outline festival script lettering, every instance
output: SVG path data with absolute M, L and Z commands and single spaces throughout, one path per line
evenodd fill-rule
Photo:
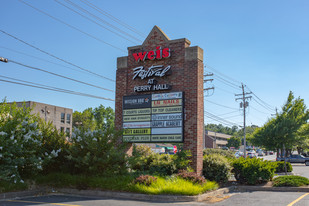
M 158 65 L 154 66 L 154 65 L 150 67 L 146 71 L 143 66 L 140 66 L 133 69 L 134 76 L 133 79 L 137 78 L 135 77 L 141 77 L 139 78 L 143 79 L 155 76 L 158 77 L 162 77 L 166 75 L 169 70 L 170 70 L 171 66 L 166 66 L 168 67 L 163 68 L 163 65 Z

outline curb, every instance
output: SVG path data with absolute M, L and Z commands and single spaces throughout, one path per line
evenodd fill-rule
M 235 191 L 245 192 L 248 191 L 265 191 L 282 192 L 309 192 L 309 187 L 273 187 L 249 186 L 236 186 Z
M 36 189 L 25 191 L 16 192 L 0 193 L 0 200 L 17 199 L 28 197 L 48 195 L 74 195 L 81 196 L 94 197 L 101 198 L 99 197 L 111 198 L 115 198 L 132 200 L 136 200 L 168 202 L 199 202 L 204 201 L 212 197 L 232 192 L 239 192 L 262 191 L 285 192 L 309 192 L 309 187 L 282 187 L 248 186 L 230 186 L 232 187 L 222 188 L 214 191 L 210 191 L 206 193 L 199 195 L 193 196 L 171 195 L 151 195 L 134 193 L 124 192 L 116 192 L 96 190 L 82 190 L 65 188 L 57 189 L 55 192 L 53 189 L 44 187 Z
M 65 189 L 58 189 L 57 192 L 64 194 L 70 194 L 82 196 L 102 197 L 113 198 L 127 199 L 134 200 L 155 201 L 176 202 L 198 202 L 207 200 L 210 197 L 224 194 L 228 193 L 234 189 L 234 187 L 229 187 L 231 188 L 223 188 L 213 191 L 208 192 L 200 195 L 194 196 L 169 195 L 152 195 L 142 194 L 123 192 L 112 192 L 108 191 L 90 190 Z
M 0 193 L 0 202 L 1 200 L 16 199 L 23 198 L 27 197 L 40 196 L 48 194 L 52 191 L 51 190 L 47 188 L 39 188 L 41 189 L 36 189 L 24 191 L 14 192 Z
M 26 191 L 16 192 L 12 192 L 4 193 L 0 194 L 0 201 L 4 200 L 13 199 L 19 199 L 29 197 L 48 195 L 72 195 L 81 196 L 94 197 L 101 198 L 99 197 L 112 198 L 126 199 L 133 200 L 156 201 L 164 202 L 162 201 L 171 202 L 198 202 L 206 200 L 211 197 L 228 193 L 234 190 L 235 187 L 230 187 L 228 188 L 223 188 L 213 191 L 208 192 L 200 195 L 194 196 L 170 195 L 151 195 L 134 193 L 124 192 L 117 192 L 94 190 L 85 190 L 71 189 L 65 188 L 54 190 L 50 188 L 42 188 Z

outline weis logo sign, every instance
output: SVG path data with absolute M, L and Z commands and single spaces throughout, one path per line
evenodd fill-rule
M 147 59 L 152 60 L 166 58 L 170 57 L 170 49 L 168 48 L 161 49 L 161 47 L 156 47 L 156 50 L 145 52 L 133 53 L 133 55 L 134 59 L 138 62 L 141 61 L 145 61 Z

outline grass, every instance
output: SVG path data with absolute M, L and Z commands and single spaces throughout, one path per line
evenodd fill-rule
M 193 184 L 193 183 L 183 179 L 175 177 L 167 178 L 158 177 L 157 181 L 153 183 L 149 186 L 147 186 L 140 184 L 136 184 L 131 186 L 131 189 L 136 192 L 147 194 L 152 194 L 157 195 L 161 194 L 180 195 L 191 195 L 189 196 L 201 194 L 207 191 L 214 190 L 218 188 L 218 184 L 214 182 L 208 181 L 204 184 L 203 185 L 197 184 Z
M 19 191 L 27 189 L 28 187 L 26 183 L 13 183 L 1 180 L 0 183 L 0 193 L 3 192 L 8 192 Z
M 38 184 L 57 187 L 67 187 L 81 189 L 97 189 L 113 191 L 120 191 L 133 192 L 156 195 L 160 194 L 181 195 L 196 195 L 201 194 L 207 191 L 214 190 L 218 188 L 218 184 L 214 182 L 208 181 L 204 185 L 194 184 L 192 182 L 184 180 L 180 178 L 174 177 L 169 177 L 165 178 L 161 177 L 157 177 L 157 181 L 149 186 L 138 184 L 133 184 L 133 181 L 136 177 L 132 175 L 119 176 L 105 177 L 97 177 L 74 175 L 58 173 L 42 176 L 36 178 L 37 185 Z
M 309 185 L 309 179 L 305 177 L 297 176 L 290 176 L 284 175 L 286 176 L 281 176 L 274 179 L 273 182 L 273 186 L 276 187 L 281 187 L 288 186 L 297 187 L 302 186 Z

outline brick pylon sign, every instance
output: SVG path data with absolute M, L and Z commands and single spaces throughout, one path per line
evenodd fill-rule
M 117 57 L 115 117 L 115 125 L 117 130 L 123 130 L 122 141 L 131 143 L 183 143 L 185 150 L 190 150 L 192 154 L 192 161 L 191 166 L 198 174 L 202 174 L 203 162 L 203 140 L 204 118 L 203 113 L 204 109 L 203 94 L 203 50 L 197 46 L 190 47 L 190 41 L 184 38 L 174 40 L 170 40 L 162 30 L 155 25 L 142 45 L 134 46 L 128 48 L 128 56 L 121 57 Z M 132 144 L 127 152 L 132 153 Z

